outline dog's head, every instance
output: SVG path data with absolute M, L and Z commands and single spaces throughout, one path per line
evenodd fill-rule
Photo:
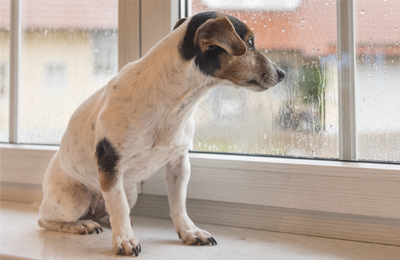
M 262 91 L 274 86 L 280 82 L 286 75 L 284 71 L 271 61 L 256 48 L 255 43 L 255 36 L 251 29 L 244 23 L 234 17 L 219 12 L 211 11 L 199 13 L 188 19 L 185 35 L 179 47 L 183 59 L 188 60 L 195 59 L 195 64 L 204 74 L 224 80 L 231 81 L 234 85 L 248 88 L 254 91 Z M 187 18 L 182 18 L 177 23 L 174 28 L 175 29 L 185 22 Z

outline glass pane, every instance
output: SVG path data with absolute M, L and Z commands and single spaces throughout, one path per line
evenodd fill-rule
M 0 7 L 1 5 L 0 14 L 0 142 L 9 142 L 9 69 L 10 47 L 10 0 L 0 0 Z
M 212 90 L 199 105 L 195 115 L 196 129 L 193 146 L 193 150 L 204 151 L 308 157 L 339 158 L 337 67 L 336 52 L 336 8 L 335 1 L 269 1 L 259 0 L 247 1 L 235 0 L 231 1 L 217 0 L 193 0 L 189 6 L 193 14 L 206 10 L 217 10 L 234 16 L 247 24 L 255 33 L 257 47 L 274 62 L 287 72 L 287 77 L 280 84 L 265 92 L 255 93 L 242 89 L 237 90 L 229 87 L 218 87 Z
M 20 101 L 20 126 L 19 139 L 21 143 L 31 143 L 58 144 L 72 114 L 80 104 L 98 89 L 106 84 L 118 72 L 117 51 L 118 0 L 74 0 L 70 1 L 58 0 L 31 0 L 22 2 L 21 84 Z
M 388 1 L 384 0 L 372 1 L 359 1 L 355 1 L 356 34 L 356 55 L 357 130 L 358 158 L 363 160 L 384 161 L 400 161 L 400 45 L 400 1 Z

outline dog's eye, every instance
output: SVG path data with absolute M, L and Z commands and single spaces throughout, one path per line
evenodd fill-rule
M 207 49 L 209 50 L 213 50 L 218 46 L 216 45 L 209 45 Z
M 250 38 L 248 40 L 248 49 L 251 50 L 252 50 L 254 46 L 253 40 L 254 39 Z

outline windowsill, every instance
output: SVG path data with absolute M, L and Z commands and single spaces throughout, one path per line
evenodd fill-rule
M 400 255 L 400 247 L 306 236 L 222 226 L 198 223 L 200 227 L 209 230 L 218 241 L 218 246 L 189 246 L 180 242 L 175 233 L 173 225 L 170 220 L 141 217 L 134 216 L 134 230 L 141 243 L 143 249 L 139 259 L 247 259 L 297 259 L 318 260 L 333 259 L 337 260 L 346 259 L 360 260 L 377 259 L 393 259 L 392 257 Z M 37 226 L 38 214 L 37 210 L 29 204 L 1 201 L 1 259 L 19 259 L 23 257 L 31 259 L 112 259 L 121 257 L 114 256 L 111 250 L 111 244 L 112 234 L 110 228 L 104 228 L 104 234 L 83 236 L 60 232 L 46 231 Z

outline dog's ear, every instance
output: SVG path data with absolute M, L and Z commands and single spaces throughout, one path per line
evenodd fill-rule
M 173 29 L 174 30 L 180 26 L 181 24 L 185 22 L 187 18 L 182 18 L 178 20 Z
M 216 45 L 222 48 L 227 51 L 231 55 L 237 56 L 241 56 L 246 53 L 247 49 L 246 45 L 236 32 L 232 24 L 226 16 L 225 16 L 214 19 L 210 19 L 197 29 L 194 40 L 194 44 L 200 47 L 202 51 L 207 51 L 205 50 L 211 49 Z

